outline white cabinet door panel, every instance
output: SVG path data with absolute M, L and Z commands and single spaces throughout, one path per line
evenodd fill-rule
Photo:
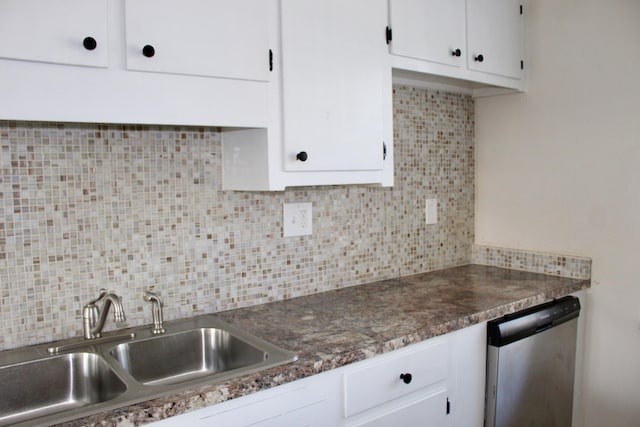
M 126 24 L 126 53 L 127 69 L 133 70 L 265 81 L 269 80 L 269 50 L 268 15 L 269 1 L 262 0 L 135 0 L 126 0 L 125 8 Z M 146 46 L 153 46 L 154 53 L 152 57 L 145 56 L 142 49 Z
M 465 0 L 390 0 L 390 20 L 392 32 L 391 53 L 417 59 L 430 61 L 458 67 L 464 65 L 464 61 L 466 49 L 465 26 Z
M 386 25 L 386 0 L 282 0 L 281 10 L 282 28 L 284 170 L 291 171 L 379 170 L 383 168 L 383 149 L 384 91 L 392 89 L 385 86 L 385 73 L 391 70 L 385 66 L 388 53 L 384 38 L 384 29 Z M 308 155 L 307 161 L 296 161 L 296 154 L 305 151 Z
M 520 12 L 521 0 L 467 0 L 467 29 L 468 45 L 467 60 L 469 69 L 486 73 L 513 78 L 521 78 L 522 40 L 523 35 L 522 28 L 522 16 Z M 482 61 L 478 59 L 482 54 Z
M 350 425 L 349 427 L 444 427 L 451 425 L 451 417 L 448 416 L 446 411 L 447 403 L 447 390 L 443 389 L 420 399 L 395 408 L 394 410 L 365 421 Z
M 0 58 L 96 67 L 108 67 L 107 0 L 0 0 Z M 83 41 L 89 36 L 97 43 L 93 49 L 84 48 Z

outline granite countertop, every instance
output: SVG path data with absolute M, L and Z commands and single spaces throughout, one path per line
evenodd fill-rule
M 351 287 L 293 299 L 219 313 L 215 316 L 228 323 L 298 354 L 299 361 L 226 381 L 193 389 L 84 418 L 65 424 L 75 426 L 98 425 L 140 425 L 208 406 L 336 368 L 481 322 L 590 287 L 590 280 L 581 280 L 475 265 L 467 265 L 438 271 Z

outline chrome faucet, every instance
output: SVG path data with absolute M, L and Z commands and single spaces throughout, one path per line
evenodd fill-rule
M 151 330 L 152 334 L 161 334 L 165 332 L 165 330 L 163 327 L 163 304 L 162 300 L 159 295 L 154 293 L 150 291 L 144 291 L 143 299 L 151 303 L 152 305 L 153 326 Z
M 113 316 L 114 322 L 118 323 L 125 322 L 126 318 L 120 298 L 116 295 L 112 293 L 107 293 L 106 289 L 100 289 L 100 293 L 97 299 L 92 300 L 83 307 L 83 330 L 85 339 L 95 339 L 100 337 L 110 308 L 113 307 Z M 101 310 L 96 304 L 104 299 Z

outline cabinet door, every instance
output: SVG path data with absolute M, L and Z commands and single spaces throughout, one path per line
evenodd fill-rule
M 391 91 L 391 87 L 385 86 L 385 73 L 390 73 L 387 48 L 384 38 L 384 30 L 387 24 L 387 0 L 281 0 L 282 41 L 284 169 L 288 171 L 326 171 L 379 170 L 383 169 L 383 151 L 384 91 Z M 296 161 L 297 153 L 307 153 L 307 161 Z
M 126 20 L 126 53 L 127 69 L 134 70 L 263 81 L 269 79 L 269 47 L 268 16 L 269 0 L 126 0 L 125 10 Z
M 523 37 L 522 25 L 521 0 L 467 0 L 467 27 L 468 45 L 467 60 L 469 69 L 512 78 L 521 78 L 521 68 Z
M 0 58 L 96 67 L 108 67 L 107 33 L 107 0 L 1 0 L 0 5 Z
M 447 390 L 440 390 L 417 400 L 396 408 L 386 413 L 374 417 L 368 420 L 351 425 L 354 427 L 386 427 L 390 426 L 397 427 L 444 427 L 452 425 L 452 418 L 447 415 Z
M 465 25 L 465 0 L 390 0 L 390 21 L 392 32 L 392 40 L 390 44 L 390 50 L 392 54 L 459 67 L 463 65 L 466 52 Z

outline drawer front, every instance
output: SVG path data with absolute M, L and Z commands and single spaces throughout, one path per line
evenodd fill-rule
M 448 375 L 449 342 L 443 338 L 437 338 L 421 344 L 401 350 L 394 354 L 365 362 L 359 367 L 344 374 L 345 397 L 344 408 L 344 415 L 348 417 L 402 396 L 445 380 Z M 411 381 L 407 383 L 400 375 L 411 374 Z

